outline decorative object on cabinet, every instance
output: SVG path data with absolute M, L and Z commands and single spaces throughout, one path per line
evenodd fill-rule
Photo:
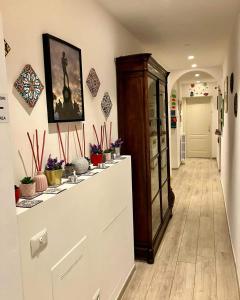
M 30 177 L 24 177 L 21 181 L 20 187 L 21 195 L 24 197 L 31 197 L 35 195 L 36 191 L 36 184 L 34 180 Z
M 53 159 L 52 160 L 51 156 L 50 154 L 45 168 L 45 172 L 48 182 L 49 186 L 57 186 L 61 184 L 61 179 L 63 175 L 63 170 L 62 168 L 64 160 L 62 160 L 58 161 L 57 157 Z
M 120 138 L 119 138 L 113 143 L 111 143 L 111 147 L 113 150 L 113 151 L 116 155 L 116 157 L 120 157 L 120 152 L 121 152 L 120 150 L 123 143 L 123 140 Z
M 175 90 L 172 91 L 171 104 L 171 128 L 175 129 L 177 126 L 176 108 L 177 107 L 176 105 L 177 101 L 176 92 Z M 196 85 L 193 84 L 193 86 L 192 85 L 191 83 L 191 87 L 193 87 Z
M 231 93 L 233 93 L 234 87 L 234 73 L 231 73 L 230 80 L 230 89 Z
M 15 185 L 14 187 L 15 191 L 15 202 L 17 203 L 21 195 L 21 192 L 19 187 Z
M 48 114 L 48 123 L 63 122 L 67 122 L 80 121 L 84 120 L 84 104 L 83 95 L 82 72 L 81 50 L 78 48 L 58 38 L 48 34 L 43 34 L 43 40 L 44 58 L 45 70 L 46 90 Z
M 86 82 L 92 96 L 92 97 L 96 97 L 99 89 L 100 87 L 100 81 L 94 68 L 91 68 L 91 69 L 87 78 Z
M 225 113 L 229 112 L 228 111 L 228 76 L 226 76 L 224 83 L 224 99 L 225 109 Z
M 101 147 L 99 143 L 98 145 L 95 144 L 90 144 L 90 153 L 91 161 L 94 166 L 98 166 L 98 164 L 103 162 L 103 152 Z
M 77 175 L 79 175 L 83 174 L 87 172 L 89 168 L 89 164 L 88 160 L 84 157 L 81 157 L 76 159 L 72 161 L 74 169 L 75 170 Z
M 38 131 L 36 128 L 35 133 L 35 137 L 33 134 L 33 141 L 31 138 L 29 132 L 27 132 L 28 140 L 29 140 L 32 152 L 33 159 L 35 164 L 35 168 L 37 172 L 37 173 L 34 178 L 34 180 L 36 184 L 36 192 L 42 192 L 47 189 L 48 185 L 46 176 L 42 172 L 42 168 L 43 160 L 45 145 L 46 134 L 46 130 L 44 130 L 42 145 L 42 148 L 40 152 L 40 148 L 38 136 Z M 36 139 L 36 151 L 35 153 L 34 143 Z
M 124 143 L 122 149 L 126 155 L 132 155 L 133 204 L 134 216 L 134 229 L 135 251 L 136 258 L 146 260 L 150 263 L 153 263 L 159 245 L 169 221 L 172 216 L 172 209 L 174 201 L 174 195 L 171 189 L 170 180 L 169 147 L 168 103 L 167 86 L 167 78 L 169 73 L 154 60 L 150 54 L 139 54 L 116 58 L 117 79 L 118 113 L 118 120 L 119 136 L 123 137 Z M 155 109 L 154 118 L 149 117 L 149 109 Z
M 11 48 L 5 39 L 4 38 L 5 52 L 5 58 L 11 50 Z
M 238 95 L 239 94 L 235 93 L 234 98 L 234 113 L 235 117 L 237 117 L 238 109 Z
M 38 100 L 41 94 L 44 87 L 37 75 L 30 64 L 27 64 L 23 69 L 14 84 L 15 87 L 18 92 L 30 107 L 34 107 Z
M 16 206 L 22 208 L 31 208 L 43 202 L 42 200 L 24 200 L 19 202 L 18 202 Z
M 104 115 L 106 119 L 109 117 L 112 107 L 112 102 L 108 92 L 106 92 L 103 97 L 102 101 L 101 102 L 101 107 Z

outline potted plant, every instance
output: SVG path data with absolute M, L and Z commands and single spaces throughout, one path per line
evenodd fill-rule
M 57 157 L 53 159 L 50 154 L 47 163 L 45 167 L 45 172 L 48 182 L 49 185 L 52 186 L 60 185 L 61 184 L 61 180 L 63 173 L 63 169 L 62 167 L 64 160 L 62 160 L 58 161 Z
M 111 156 L 113 152 L 113 149 L 109 148 L 109 149 L 104 150 L 104 157 L 105 161 L 110 161 L 111 160 Z
M 36 184 L 34 180 L 30 177 L 24 177 L 21 181 L 20 187 L 21 195 L 24 197 L 31 197 L 35 195 L 36 191 Z
M 98 164 L 103 162 L 103 154 L 102 147 L 98 144 L 99 145 L 94 144 L 90 144 L 91 161 L 93 165 L 97 166 Z
M 120 150 L 122 143 L 123 145 L 123 140 L 120 138 L 119 138 L 113 143 L 111 143 L 111 147 L 116 155 L 116 157 L 119 157 L 120 155 Z

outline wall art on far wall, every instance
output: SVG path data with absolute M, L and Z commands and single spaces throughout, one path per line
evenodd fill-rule
M 224 83 L 224 97 L 225 113 L 229 112 L 228 111 L 228 76 L 226 76 Z
M 19 76 L 15 82 L 14 85 L 16 89 L 30 107 L 34 107 L 38 100 L 41 94 L 44 87 L 36 73 L 33 69 L 31 65 L 30 66 L 29 64 L 24 67 Z
M 5 39 L 4 38 L 5 52 L 5 58 L 11 50 L 11 48 Z
M 48 123 L 81 121 L 85 120 L 84 113 L 83 85 L 82 80 L 82 71 L 81 50 L 78 48 L 58 38 L 48 34 L 43 34 L 43 42 L 44 58 L 45 70 L 46 90 L 48 114 Z
M 231 73 L 230 80 L 230 89 L 231 93 L 233 93 L 234 87 L 234 73 Z
M 103 97 L 101 103 L 101 107 L 104 115 L 106 119 L 109 117 L 112 107 L 112 102 L 108 92 L 106 92 Z
M 95 97 L 96 97 L 100 86 L 100 81 L 94 68 L 91 68 L 91 69 L 87 78 L 86 82 L 88 87 L 90 91 L 92 96 Z
M 234 113 L 235 117 L 237 117 L 238 111 L 238 95 L 239 94 L 235 93 L 234 100 Z

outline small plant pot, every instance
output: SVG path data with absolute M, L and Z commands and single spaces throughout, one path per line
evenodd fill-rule
M 38 171 L 36 177 L 35 175 L 34 180 L 36 184 L 36 192 L 41 192 L 45 191 L 48 187 L 48 182 L 45 174 L 44 174 L 40 171 Z
M 108 153 L 104 153 L 105 161 L 106 163 L 106 161 L 110 161 L 112 156 L 111 157 L 111 152 L 106 152 Z
M 120 155 L 120 147 L 115 147 L 114 151 L 115 150 L 116 157 L 119 157 Z
M 21 192 L 19 187 L 15 186 L 15 199 L 16 203 L 17 203 L 21 195 Z
M 103 154 L 91 154 L 91 161 L 94 166 L 98 166 L 98 164 L 103 162 Z
M 31 197 L 35 195 L 36 191 L 36 183 L 34 182 L 35 183 L 25 184 L 20 184 L 20 188 L 21 194 L 23 197 Z
M 50 186 L 56 186 L 61 184 L 61 180 L 63 175 L 63 170 L 61 169 L 57 169 L 59 170 L 45 170 L 45 174 L 47 178 L 48 184 Z
M 66 178 L 67 178 L 72 175 L 73 175 L 74 170 L 74 166 L 72 165 L 65 165 L 64 170 L 64 175 L 62 175 Z

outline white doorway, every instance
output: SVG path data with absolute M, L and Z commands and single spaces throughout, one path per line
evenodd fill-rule
M 186 99 L 186 117 L 187 151 L 187 157 L 192 158 L 211 158 L 211 97 L 195 97 Z

